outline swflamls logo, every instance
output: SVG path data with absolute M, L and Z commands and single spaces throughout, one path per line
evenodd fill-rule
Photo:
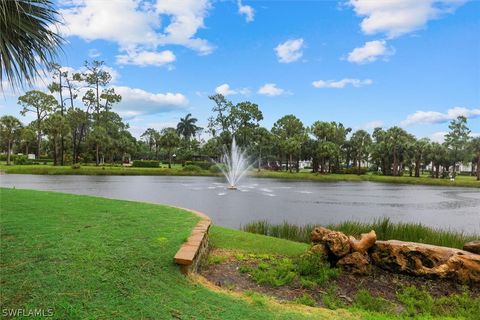
M 43 308 L 25 309 L 9 309 L 5 308 L 7 309 L 2 309 L 2 316 L 5 317 L 51 317 L 54 315 L 53 308 L 41 309 Z

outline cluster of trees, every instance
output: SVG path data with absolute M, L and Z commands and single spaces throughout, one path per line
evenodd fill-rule
M 360 172 L 368 169 L 386 175 L 400 176 L 407 172 L 412 176 L 418 177 L 428 164 L 432 165 L 431 173 L 433 178 L 446 177 L 456 173 L 458 164 L 472 162 L 472 175 L 476 167 L 476 175 L 480 178 L 480 138 L 471 138 L 466 117 L 459 117 L 451 122 L 443 144 L 425 138 L 419 139 L 397 126 L 387 129 L 375 128 L 371 135 L 363 129 L 355 131 L 339 122 L 316 121 L 309 127 L 294 115 L 287 115 L 277 120 L 270 130 L 259 125 L 263 115 L 258 105 L 247 101 L 234 104 L 219 93 L 209 97 L 213 103 L 212 113 L 206 129 L 211 137 L 206 141 L 200 140 L 198 134 L 204 129 L 197 126 L 197 119 L 190 114 L 180 120 L 176 128 L 165 128 L 159 131 L 153 128 L 147 129 L 138 140 L 130 134 L 128 124 L 124 123 L 119 115 L 111 111 L 112 106 L 122 100 L 108 84 L 112 77 L 103 67 L 103 62 L 85 63 L 85 71 L 81 73 L 72 73 L 55 64 L 54 81 L 49 87 L 50 94 L 38 91 L 30 91 L 18 98 L 18 103 L 23 107 L 22 114 L 34 113 L 36 119 L 24 127 L 16 117 L 6 116 L 1 118 L 2 147 L 9 156 L 12 151 L 29 153 L 34 150 L 38 157 L 42 155 L 52 158 L 55 165 L 59 164 L 95 161 L 97 165 L 103 162 L 122 162 L 125 158 L 165 160 L 170 166 L 174 160 L 183 162 L 194 159 L 217 159 L 229 148 L 234 136 L 238 145 L 247 150 L 252 159 L 256 159 L 258 167 L 280 170 L 299 171 L 299 161 L 308 160 L 312 162 L 312 171 L 323 173 Z
M 12 116 L 5 116 L 1 118 L 1 129 L 3 145 L 9 156 L 14 146 L 17 153 L 21 152 L 26 154 L 34 152 L 38 159 L 42 156 L 51 157 L 55 165 L 59 164 L 72 163 L 94 159 L 97 165 L 104 159 L 111 161 L 116 161 L 131 153 L 135 146 L 135 139 L 128 130 L 128 124 L 124 123 L 119 115 L 111 110 L 113 105 L 121 101 L 121 96 L 115 93 L 114 89 L 108 86 L 111 80 L 111 76 L 105 69 L 102 61 L 85 62 L 85 72 L 73 72 L 62 68 L 58 65 L 52 65 L 53 75 L 53 81 L 48 87 L 49 93 L 36 90 L 29 91 L 18 98 L 18 103 L 22 108 L 21 115 L 33 114 L 34 118 L 32 122 L 25 126 L 16 118 Z

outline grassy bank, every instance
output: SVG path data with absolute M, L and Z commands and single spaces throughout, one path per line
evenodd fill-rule
M 343 232 L 348 235 L 358 236 L 362 233 L 366 233 L 371 230 L 375 230 L 378 240 L 388 240 L 392 239 L 424 243 L 455 248 L 462 248 L 466 242 L 479 239 L 480 235 L 469 235 L 461 233 L 431 228 L 417 223 L 393 223 L 387 218 L 382 218 L 370 223 L 365 223 L 352 221 L 348 221 L 338 224 L 332 224 L 325 227 Z M 248 224 L 243 227 L 243 231 L 306 243 L 310 243 L 310 232 L 318 225 L 312 224 L 308 224 L 300 226 L 292 224 L 286 222 L 281 224 L 272 224 L 267 221 L 256 221 Z
M 311 311 L 272 304 L 261 304 L 220 292 L 212 291 L 184 277 L 173 262 L 173 257 L 197 221 L 197 217 L 185 211 L 164 206 L 83 196 L 25 190 L 0 189 L 1 210 L 0 309 L 53 309 L 53 319 L 359 319 L 347 311 L 330 311 L 322 309 Z M 273 252 L 283 254 L 295 254 L 304 250 L 305 245 L 279 239 L 265 237 L 222 228 L 212 228 L 212 242 L 218 246 L 233 246 L 238 245 L 237 249 L 268 251 L 271 246 Z
M 35 165 L 10 165 L 0 164 L 0 171 L 11 174 L 34 174 L 57 175 L 143 175 L 178 176 L 219 176 L 219 174 L 206 170 L 187 171 L 180 165 L 175 165 L 170 169 L 164 166 L 161 168 L 140 168 L 116 166 L 102 166 L 86 165 L 74 170 L 71 166 Z M 294 180 L 303 180 L 325 182 L 350 181 L 367 181 L 389 183 L 446 186 L 471 187 L 480 188 L 480 181 L 477 181 L 475 177 L 467 176 L 459 176 L 453 181 L 446 179 L 434 179 L 425 175 L 418 178 L 406 176 L 397 177 L 368 174 L 363 175 L 347 174 L 315 174 L 308 172 L 297 172 L 260 171 L 252 170 L 249 176 L 261 178 L 270 178 Z

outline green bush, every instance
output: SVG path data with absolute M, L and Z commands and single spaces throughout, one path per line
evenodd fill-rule
M 23 165 L 28 164 L 28 160 L 26 156 L 21 155 L 17 155 L 14 159 L 13 161 L 15 165 Z
M 220 173 L 222 172 L 222 168 L 226 167 L 225 166 L 224 164 L 214 164 L 210 166 L 209 171 L 212 173 Z
M 278 261 L 275 261 L 270 265 L 264 262 L 263 262 L 255 269 L 251 273 L 252 279 L 259 284 L 265 284 L 270 285 L 276 287 L 285 285 L 290 283 L 296 278 L 295 268 L 291 260 L 287 258 L 285 258 Z
M 322 285 L 333 279 L 336 279 L 340 273 L 340 269 L 336 268 L 331 268 L 323 255 L 319 253 L 312 253 L 308 252 L 308 253 L 302 255 L 296 262 L 296 270 L 299 275 L 303 278 L 314 282 L 320 285 Z
M 316 305 L 316 303 L 314 299 L 308 294 L 303 294 L 302 296 L 298 297 L 293 301 L 296 302 L 294 303 L 301 304 L 309 306 L 313 306 L 312 307 Z
M 182 171 L 189 172 L 193 172 L 197 173 L 202 171 L 202 168 L 198 167 L 200 166 L 192 165 L 185 165 L 182 169 Z
M 158 168 L 160 163 L 158 160 L 134 160 L 132 166 L 133 167 L 143 167 L 154 168 Z
M 384 313 L 394 313 L 394 304 L 387 300 L 380 297 L 373 297 L 370 292 L 365 289 L 360 289 L 357 293 L 355 297 L 353 305 L 361 309 L 369 311 Z
M 70 167 L 73 169 L 80 169 L 81 167 L 81 165 L 77 163 L 75 164 L 74 164 Z
M 204 170 L 209 170 L 210 168 L 213 164 L 211 162 L 205 161 L 186 161 L 185 163 L 185 167 L 186 166 L 192 165 L 197 166 Z
M 424 290 L 417 289 L 415 286 L 409 286 L 402 289 L 397 295 L 398 300 L 402 303 L 405 308 L 404 311 L 405 316 L 414 317 L 418 315 L 426 315 L 431 314 L 433 307 L 434 300 L 429 293 Z

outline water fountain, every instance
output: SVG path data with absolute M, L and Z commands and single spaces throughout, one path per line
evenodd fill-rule
M 238 183 L 245 174 L 249 170 L 250 166 L 247 159 L 245 155 L 245 151 L 238 147 L 237 148 L 235 137 L 232 140 L 232 146 L 230 152 L 226 149 L 220 163 L 224 165 L 219 166 L 221 171 L 225 177 L 228 183 L 228 189 L 232 190 L 236 190 Z

